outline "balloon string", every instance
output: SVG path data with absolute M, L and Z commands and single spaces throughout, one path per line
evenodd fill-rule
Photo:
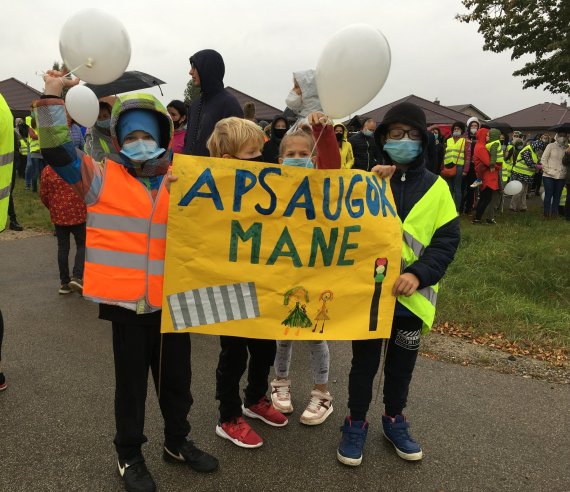
M 84 64 L 82 64 L 72 70 L 69 70 L 64 76 L 71 74 L 75 75 L 75 71 L 86 65 Z M 43 77 L 44 77 L 48 74 L 46 72 L 42 71 L 36 71 L 36 75 Z

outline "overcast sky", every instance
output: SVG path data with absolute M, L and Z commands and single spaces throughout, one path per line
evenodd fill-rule
M 163 87 L 164 97 L 156 88 L 150 91 L 166 104 L 172 99 L 181 99 L 188 79 L 189 57 L 196 51 L 207 48 L 217 49 L 224 58 L 226 66 L 225 84 L 280 108 L 285 108 L 284 100 L 291 87 L 292 71 L 315 67 L 321 50 L 336 31 L 347 25 L 364 22 L 379 28 L 389 40 L 392 52 L 392 66 L 387 82 L 376 98 L 358 113 L 373 109 L 411 94 L 433 101 L 436 97 L 445 105 L 471 103 L 493 118 L 542 102 L 561 102 L 561 97 L 542 90 L 522 89 L 522 78 L 510 75 L 524 64 L 521 60 L 511 62 L 509 53 L 496 54 L 482 51 L 483 40 L 475 25 L 459 23 L 454 16 L 465 11 L 459 0 L 289 0 L 277 2 L 269 0 L 153 1 L 149 0 L 129 1 L 107 0 L 70 2 L 66 0 L 11 2 L 2 0 L 2 29 L 0 33 L 0 80 L 14 77 L 40 90 L 44 84 L 36 72 L 50 67 L 54 60 L 59 60 L 59 32 L 65 21 L 76 12 L 88 7 L 100 8 L 121 19 L 131 36 L 132 54 L 128 69 L 148 72 L 168 82 Z

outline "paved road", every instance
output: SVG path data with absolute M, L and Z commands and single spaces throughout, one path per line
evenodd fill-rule
M 421 463 L 404 463 L 383 440 L 379 426 L 381 407 L 377 404 L 369 414 L 370 430 L 362 467 L 351 469 L 338 463 L 335 456 L 339 427 L 346 411 L 347 377 L 351 353 L 348 342 L 332 343 L 332 392 L 336 400 L 334 413 L 321 427 L 306 428 L 293 417 L 289 425 L 279 430 L 253 423 L 267 442 L 258 450 L 243 450 L 215 436 L 216 404 L 214 397 L 214 374 L 218 351 L 217 338 L 206 336 L 193 337 L 193 391 L 196 402 L 191 411 L 192 435 L 197 443 L 220 458 L 221 470 L 205 477 L 183 468 L 161 462 L 161 420 L 155 396 L 148 398 L 146 431 L 149 441 L 144 450 L 147 462 L 162 491 L 242 491 L 246 490 L 307 491 L 570 491 L 570 392 L 568 387 L 423 359 L 419 361 L 412 387 L 408 415 L 413 423 L 413 432 L 423 445 L 425 457 Z M 121 485 L 115 474 L 113 405 L 113 371 L 109 325 L 97 319 L 95 306 L 76 296 L 58 296 L 55 237 L 45 236 L 12 241 L 0 241 L 0 303 L 6 323 L 4 365 L 10 388 L 0 395 L 0 491 L 121 491 Z M 310 390 L 308 348 L 299 342 L 293 356 L 294 404 L 301 409 Z

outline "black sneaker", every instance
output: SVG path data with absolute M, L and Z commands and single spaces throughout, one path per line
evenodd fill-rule
M 69 285 L 69 284 L 66 283 L 61 285 L 58 292 L 63 295 L 70 294 L 72 291 Z
M 486 219 L 486 223 L 492 225 L 498 224 L 497 223 L 494 218 L 492 219 Z
M 10 230 L 19 231 L 23 231 L 23 227 L 16 221 L 10 221 L 9 228 Z
M 175 450 L 169 449 L 166 445 L 164 446 L 163 459 L 169 463 L 186 463 L 194 470 L 198 472 L 212 472 L 218 469 L 219 463 L 217 459 L 211 455 L 195 447 L 192 441 L 187 441 Z
M 6 380 L 4 374 L 0 372 L 0 391 L 3 391 L 7 389 L 7 385 Z
M 71 280 L 68 285 L 70 289 L 82 295 L 83 289 L 83 283 L 82 279 L 77 279 L 79 278 L 72 277 Z
M 481 220 L 477 219 L 475 219 L 471 221 L 472 224 L 477 225 L 482 223 Z
M 118 460 L 118 472 L 124 483 L 125 489 L 129 492 L 156 492 L 156 485 L 150 473 L 147 468 L 143 458 L 140 457 L 133 460 L 122 462 Z

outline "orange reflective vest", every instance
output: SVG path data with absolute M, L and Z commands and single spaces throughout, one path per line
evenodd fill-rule
M 162 303 L 163 276 L 169 196 L 164 180 L 154 202 L 148 189 L 128 172 L 125 167 L 108 159 L 105 166 L 102 186 L 97 203 L 87 207 L 87 233 L 83 296 L 99 302 L 128 302 L 139 303 L 143 301 L 153 308 L 160 308 Z

